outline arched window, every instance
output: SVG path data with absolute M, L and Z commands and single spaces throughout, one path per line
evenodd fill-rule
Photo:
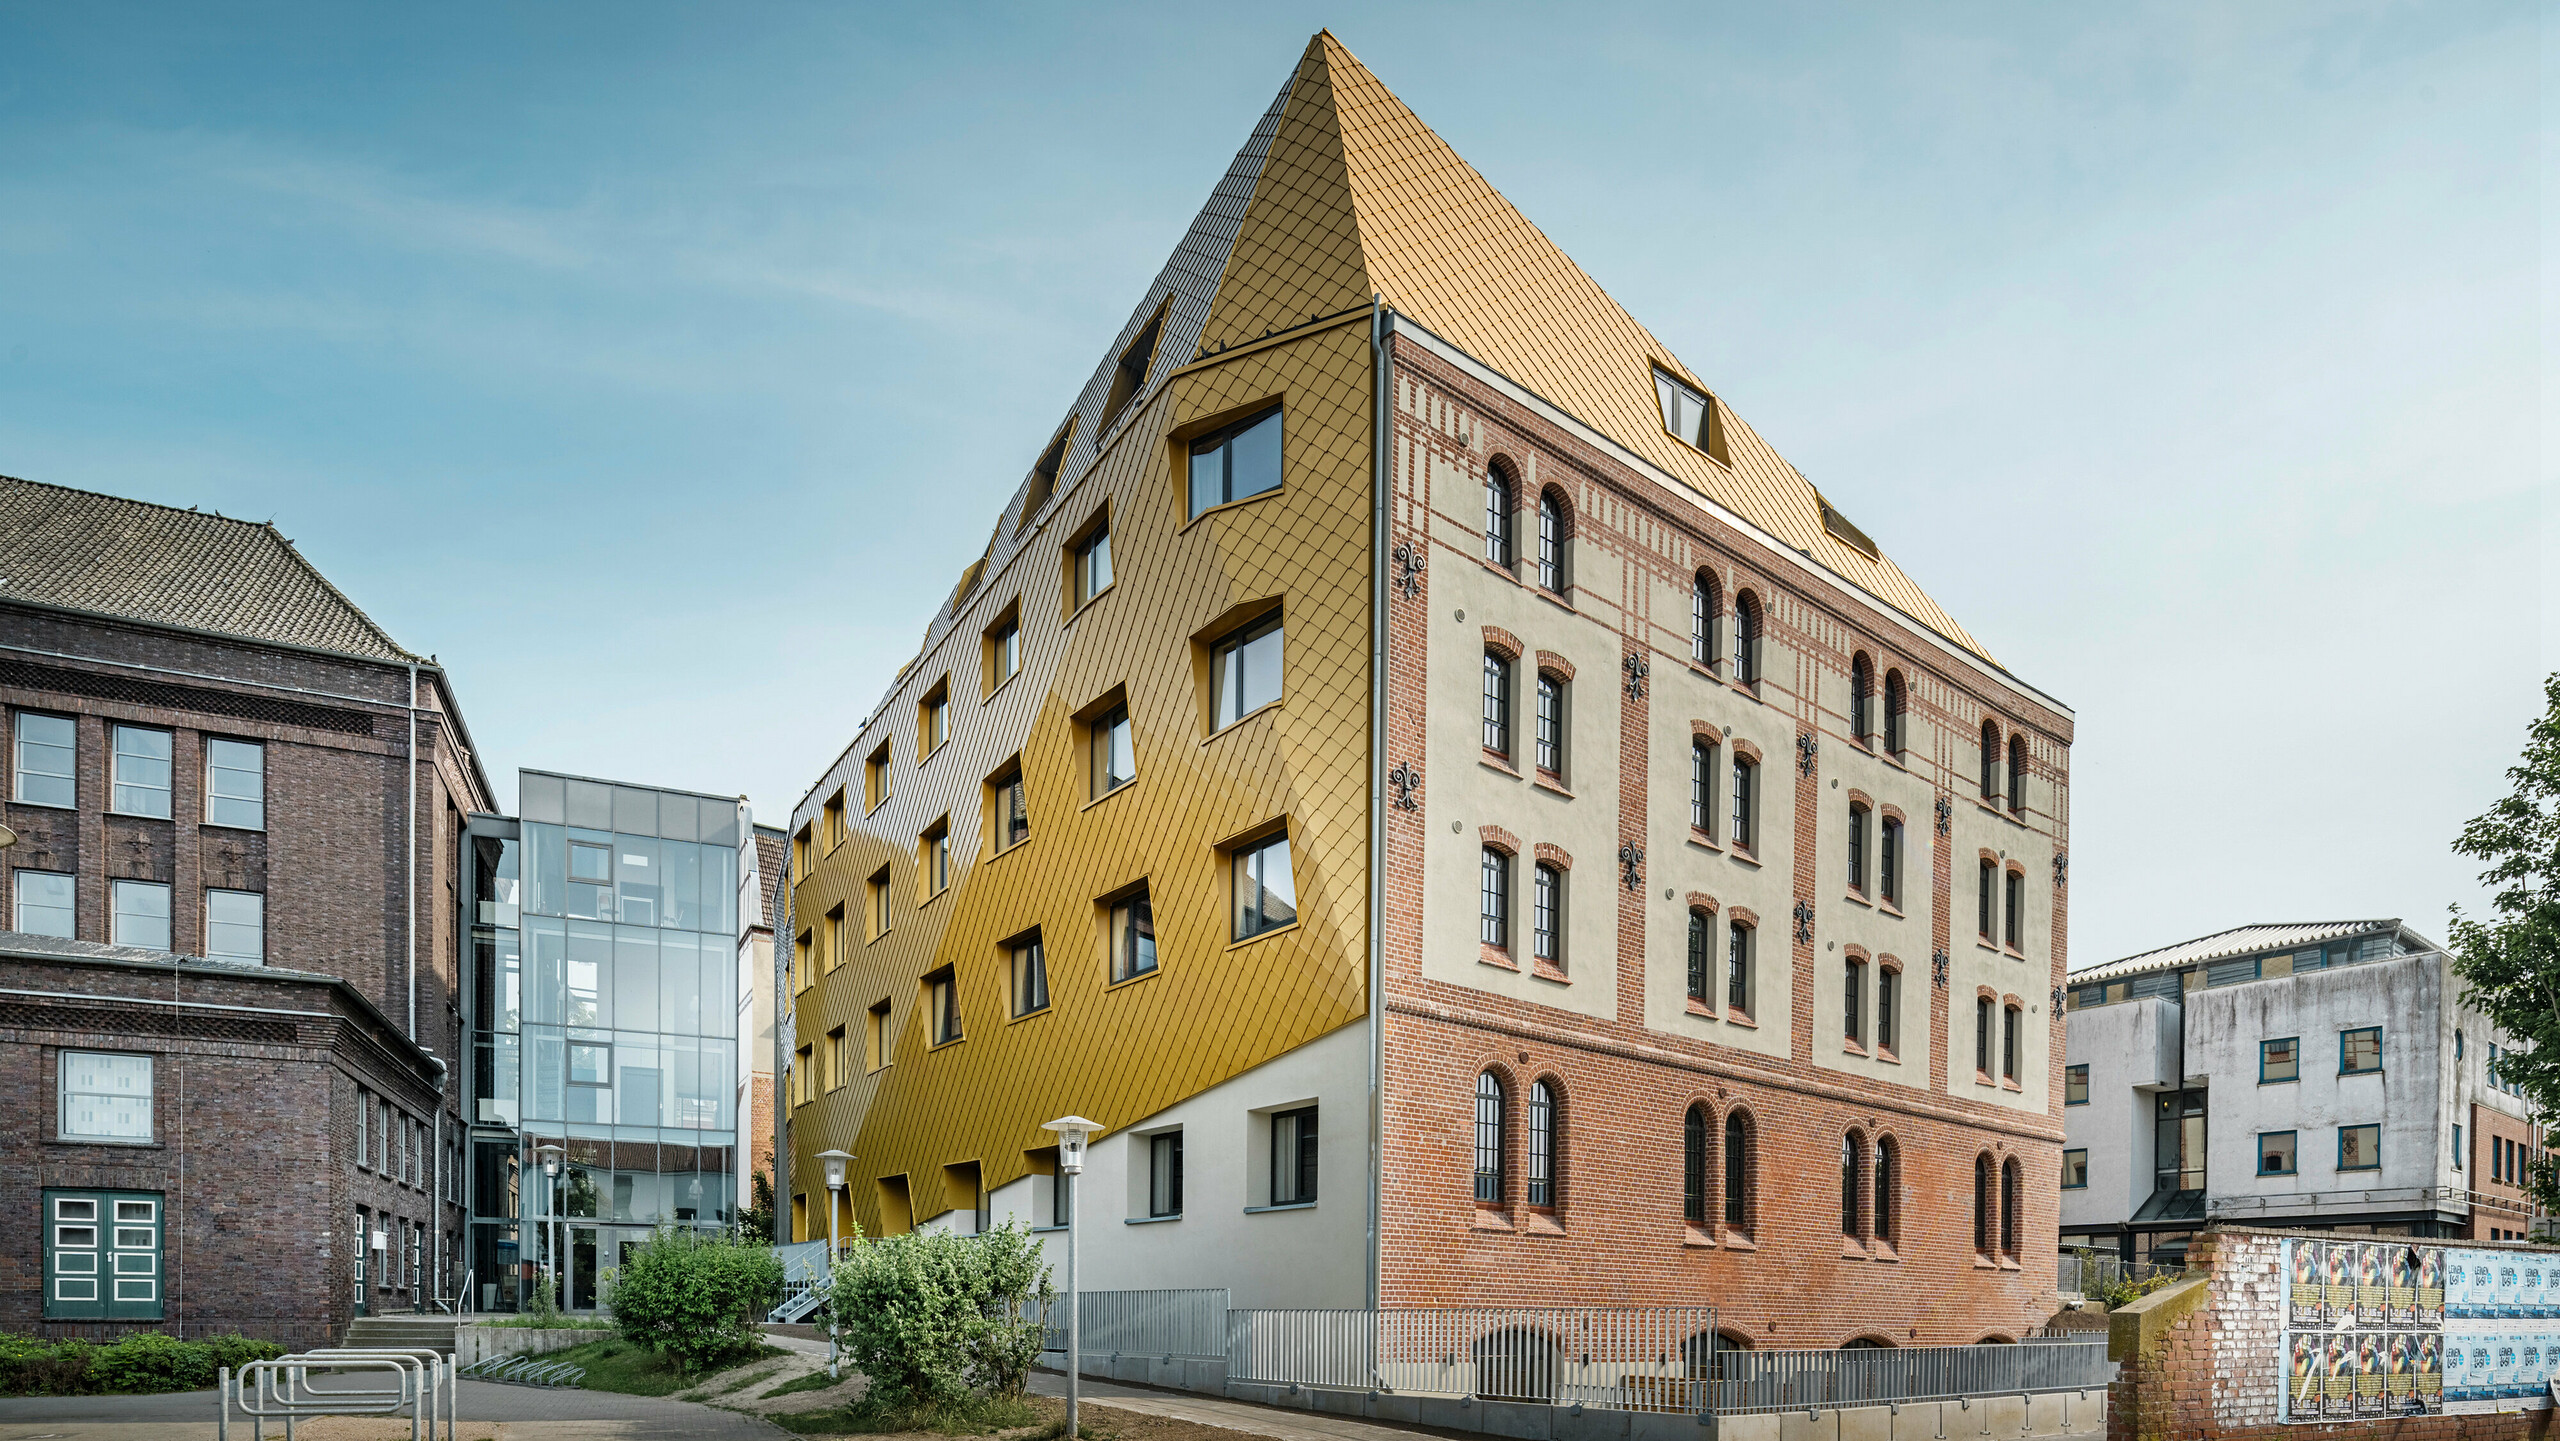
M 1896 1204 L 1898 1188 L 1898 1145 L 1889 1136 L 1877 1140 L 1875 1152 L 1872 1217 L 1875 1236 L 1881 1241 L 1890 1242 L 1895 1239 L 1898 1218 Z
M 1708 1223 L 1708 1150 L 1711 1119 L 1705 1103 L 1694 1103 L 1685 1113 L 1683 1125 L 1683 1216 L 1688 1225 L 1703 1227 Z
M 1994 1164 L 1988 1152 L 1977 1155 L 1974 1192 L 1974 1245 L 1977 1253 L 1987 1257 L 1992 1254 L 1994 1238 L 1993 1213 Z
M 1871 813 L 1866 805 L 1853 800 L 1849 807 L 1847 846 L 1848 888 L 1863 895 L 1868 890 L 1867 867 L 1867 835 Z
M 1982 726 L 1980 783 L 1982 800 L 1997 803 L 2000 797 L 1999 772 L 2002 747 L 2000 730 L 1995 720 L 1986 719 Z
M 1716 742 L 1703 735 L 1694 735 L 1692 745 L 1690 788 L 1690 816 L 1692 829 L 1712 840 L 1713 801 L 1712 784 L 1716 760 Z
M 1850 680 L 1850 719 L 1852 739 L 1861 746 L 1870 745 L 1872 738 L 1870 729 L 1874 679 L 1872 665 L 1866 654 L 1860 653 L 1853 658 Z
M 1567 587 L 1569 567 L 1568 562 L 1569 528 L 1561 500 L 1552 489 L 1540 495 L 1538 518 L 1538 581 L 1543 589 L 1559 594 Z
M 1858 1337 L 1844 1343 L 1839 1349 L 1846 1351 L 1851 1350 L 1880 1349 L 1893 1349 L 1893 1342 L 1873 1337 Z
M 1540 1080 L 1532 1084 L 1528 1105 L 1528 1143 L 1527 1204 L 1537 1208 L 1551 1209 L 1556 1205 L 1557 1183 L 1557 1149 L 1559 1108 L 1554 1090 L 1548 1081 Z
M 2023 814 L 2025 809 L 2025 793 L 2027 762 L 2027 751 L 2023 736 L 2013 734 L 2009 741 L 2008 754 L 2007 799 L 2009 809 L 2014 814 Z
M 1854 1131 L 1844 1137 L 1841 1150 L 1840 1216 L 1842 1236 L 1854 1239 L 1860 1237 L 1860 1136 Z
M 1752 1127 L 1748 1114 L 1737 1109 L 1727 1115 L 1724 1132 L 1724 1223 L 1727 1228 L 1747 1235 L 1750 1230 L 1749 1207 L 1752 1196 Z
M 1886 678 L 1884 704 L 1884 743 L 1887 754 L 1898 757 L 1905 751 L 1907 743 L 1907 686 L 1899 671 L 1890 671 Z
M 1511 943 L 1511 858 L 1509 853 L 1492 846 L 1484 846 L 1481 868 L 1480 940 L 1483 944 L 1507 952 Z
M 1549 970 L 1560 972 L 1564 970 L 1562 913 L 1565 902 L 1563 871 L 1559 867 L 1541 862 L 1533 868 L 1532 921 L 1532 958 Z
M 1761 609 L 1757 597 L 1748 592 L 1741 592 L 1736 598 L 1733 628 L 1733 682 L 1746 687 L 1755 687 L 1759 681 L 1758 652 L 1761 623 Z
M 2003 1163 L 2001 1174 L 2000 1213 L 2000 1240 L 2002 1254 L 2015 1259 L 2019 1251 L 2019 1235 L 2021 1227 L 2021 1166 L 2017 1158 L 2011 1157 Z
M 1688 946 L 1687 997 L 1689 1001 L 1712 1007 L 1714 1001 L 1713 953 L 1714 917 L 1704 910 L 1692 908 L 1688 918 Z
M 1478 1205 L 1499 1206 L 1503 1199 L 1506 1095 L 1501 1080 L 1489 1070 L 1480 1074 L 1476 1087 L 1474 1197 Z
M 1702 570 L 1696 574 L 1693 584 L 1692 627 L 1692 657 L 1697 664 L 1712 668 L 1718 658 L 1716 630 L 1721 608 L 1717 582 L 1710 572 Z
M 1566 711 L 1567 681 L 1556 673 L 1540 670 L 1536 682 L 1534 725 L 1534 761 L 1539 773 L 1561 780 L 1566 750 Z
M 1488 468 L 1485 481 L 1485 560 L 1508 571 L 1514 560 L 1513 525 L 1514 506 L 1512 483 L 1499 464 Z
M 1512 664 L 1508 656 L 1488 648 L 1484 657 L 1483 696 L 1483 749 L 1506 759 L 1511 755 L 1510 723 L 1512 676 Z

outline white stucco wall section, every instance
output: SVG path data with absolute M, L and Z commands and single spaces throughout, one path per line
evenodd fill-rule
M 2069 1012 L 2064 1064 L 2090 1066 L 2089 1103 L 2064 1106 L 2065 1148 L 2088 1151 L 2088 1186 L 2061 1191 L 2061 1230 L 2112 1226 L 2127 1220 L 2151 1194 L 2154 1178 L 2153 1106 L 2156 1088 L 2175 1084 L 2178 1003 L 2164 998 L 2148 998 Z
M 1238 1307 L 1356 1307 L 1364 1304 L 1367 1281 L 1367 1214 L 1372 1182 L 1368 1167 L 1368 1029 L 1364 1019 L 1094 1141 L 1077 1187 L 1079 1286 L 1088 1290 L 1225 1287 Z M 1318 1106 L 1318 1200 L 1310 1207 L 1251 1211 L 1269 1201 L 1270 1112 Z M 1178 1220 L 1144 1220 L 1150 1138 L 1175 1128 L 1184 1134 L 1184 1208 Z M 1051 1177 L 1036 1174 L 997 1189 L 989 1196 L 992 1220 L 1046 1229 L 1051 1223 Z M 918 1224 L 918 1229 L 973 1231 L 973 1213 L 960 1209 Z M 1039 1236 L 1052 1267 L 1064 1266 L 1063 1233 L 1044 1229 Z
M 1952 807 L 1950 834 L 1943 843 L 1951 846 L 1950 1045 L 1948 1084 L 1950 1094 L 2040 1115 L 2047 1111 L 2049 1047 L 2053 1036 L 2051 919 L 2053 841 L 2049 836 L 1985 807 L 1976 798 L 1979 785 L 1967 785 L 1960 774 Z M 1984 985 L 2002 997 L 2018 996 L 2023 1008 L 2020 1090 L 1978 1083 L 1975 1078 L 1975 1000 Z M 2024 868 L 2021 921 L 2023 960 L 1982 942 L 1979 935 L 1978 863 L 1983 849 L 1992 850 L 2004 872 L 2009 860 Z M 1996 931 L 2005 927 L 2003 880 L 1994 886 L 1992 920 Z M 1960 772 L 1964 762 L 1978 757 L 1978 739 L 1956 736 Z M 1990 1069 L 1996 1081 L 2000 1067 L 2000 1041 L 1995 1010 Z
M 1924 1089 L 1928 1087 L 1934 849 L 1934 792 L 1927 782 L 1882 755 L 1835 738 L 1824 746 L 1819 802 L 1824 843 L 1817 851 L 1816 872 L 1821 948 L 1815 965 L 1814 1064 Z M 1900 964 L 1896 1051 L 1890 1060 L 1875 1054 L 1877 973 L 1886 956 Z M 1885 809 L 1889 804 L 1902 814 L 1904 847 L 1899 859 L 1901 902 L 1893 908 L 1880 904 L 1878 860 Z M 1846 1041 L 1846 945 L 1863 946 L 1871 958 L 1863 973 L 1861 1015 L 1866 1045 L 1853 1050 Z M 1865 826 L 1865 892 L 1850 890 L 1847 840 L 1853 789 L 1875 802 Z M 1970 1047 L 1970 1014 L 1958 1011 L 1952 1038 Z M 2038 1043 L 2024 1053 L 2021 1064 L 2041 1070 L 2046 1054 Z M 1841 704 L 1846 705 L 1846 681 L 1841 681 Z

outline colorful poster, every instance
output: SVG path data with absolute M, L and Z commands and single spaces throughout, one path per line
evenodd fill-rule
M 2441 1338 L 2430 1333 L 2409 1338 L 2412 1349 L 2411 1370 L 2417 1410 L 2427 1414 L 2441 1414 L 2445 1399 L 2445 1378 L 2442 1371 Z
M 2498 1257 L 2493 1285 L 2491 1315 L 2502 1318 L 2516 1318 L 2522 1315 L 2521 1282 L 2521 1267 L 2512 1257 Z
M 2355 1301 L 2354 1324 L 2361 1328 L 2379 1329 L 2388 1325 L 2387 1310 L 2386 1255 L 2390 1248 L 2378 1243 L 2355 1243 L 2354 1297 Z
M 2417 1249 L 2416 1294 L 2416 1324 L 2423 1328 L 2440 1328 L 2447 1313 L 2446 1271 L 2443 1251 L 2430 1247 Z
M 2417 1254 L 2414 1248 L 2403 1246 L 2389 1247 L 2386 1259 L 2386 1323 L 2394 1328 L 2407 1328 L 2417 1325 Z
M 2502 1334 L 2491 1337 L 2490 1395 L 2501 1399 L 2518 1393 L 2518 1365 L 2520 1348 L 2512 1336 Z
M 2355 1353 L 2354 1338 L 2349 1332 L 2330 1332 L 2326 1338 L 2326 1353 L 2324 1387 L 2326 1402 L 2323 1413 L 2330 1418 L 2352 1415 L 2355 1371 Z
M 2387 1338 L 2383 1333 L 2366 1331 L 2355 1334 L 2355 1362 L 2354 1409 L 2356 1414 L 2369 1416 L 2384 1414 L 2387 1409 L 2385 1390 L 2387 1366 Z
M 2319 1334 L 2296 1333 L 2291 1338 L 2289 1359 L 2288 1414 L 2295 1419 L 2312 1419 L 2322 1416 L 2325 1404 L 2326 1339 Z
M 2297 1239 L 2288 1241 L 2287 1301 L 2290 1324 L 2296 1327 L 2320 1327 L 2328 1320 L 2324 1266 L 2326 1247 L 2322 1242 Z
M 2539 1260 L 2528 1260 L 2524 1265 L 2523 1274 L 2519 1289 L 2519 1315 L 2530 1318 L 2547 1318 L 2552 1314 L 2545 1286 L 2545 1274 Z

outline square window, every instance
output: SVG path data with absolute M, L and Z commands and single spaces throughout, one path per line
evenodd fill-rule
M 568 844 L 568 877 L 571 881 L 610 885 L 612 878 L 612 852 L 608 844 L 571 840 Z
M 225 890 L 208 890 L 205 894 L 205 954 L 208 958 L 252 964 L 264 964 L 264 897 L 260 893 Z
M 171 889 L 167 884 L 132 880 L 111 881 L 111 939 L 113 944 L 165 952 L 171 949 Z
M 60 1137 L 67 1140 L 146 1141 L 153 1139 L 154 1058 L 148 1055 L 70 1051 L 59 1053 Z
M 2260 1133 L 2258 1140 L 2258 1175 L 2293 1175 L 2297 1171 L 2296 1133 L 2292 1131 Z
M 2379 1124 L 2340 1126 L 2338 1133 L 2338 1170 L 2379 1170 Z
M 2382 1068 L 2381 1027 L 2369 1027 L 2341 1032 L 2340 1062 L 2339 1071 L 2341 1075 L 2377 1072 Z
M 120 725 L 112 727 L 114 762 L 111 809 L 116 813 L 165 819 L 171 817 L 172 732 L 162 730 Z
M 2261 1052 L 2260 1084 L 2296 1081 L 2299 1077 L 2299 1049 L 2298 1038 L 2281 1038 L 2262 1041 Z
M 1256 710 L 1280 700 L 1282 689 L 1283 618 L 1277 612 L 1245 627 L 1217 642 L 1212 648 L 1211 665 L 1215 688 L 1214 729 L 1224 729 Z
M 1233 861 L 1234 911 L 1234 939 L 1240 941 L 1297 923 L 1295 895 L 1288 836 L 1284 833 L 1235 851 Z
M 611 1045 L 606 1043 L 571 1042 L 568 1047 L 568 1084 L 601 1087 L 611 1083 Z
M 16 713 L 14 799 L 20 803 L 69 809 L 76 807 L 76 723 L 72 718 L 23 711 Z
M 2085 1105 L 2089 1103 L 2089 1064 L 2066 1066 L 2065 1077 L 2065 1105 Z
M 76 893 L 75 878 L 70 874 L 20 869 L 13 872 L 15 906 L 14 929 L 20 933 L 75 939 Z
M 1194 517 L 1210 509 L 1278 489 L 1282 482 L 1282 407 L 1274 406 L 1195 440 L 1189 446 L 1189 514 Z
M 1158 958 L 1150 898 L 1143 886 L 1135 893 L 1111 904 L 1108 914 L 1111 978 L 1115 983 L 1157 970 Z
M 208 737 L 205 743 L 206 796 L 206 821 L 213 825 L 253 830 L 264 829 L 264 746 L 258 743 Z
M 2085 1189 L 2088 1185 L 2088 1153 L 2086 1149 L 2067 1149 L 2063 1153 L 2062 1189 Z

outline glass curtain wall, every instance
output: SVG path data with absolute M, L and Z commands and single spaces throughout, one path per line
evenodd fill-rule
M 474 836 L 472 943 L 475 1264 L 484 1305 L 506 1310 L 547 1282 L 564 1310 L 594 1309 L 609 1271 L 656 1226 L 720 1228 L 733 1221 L 736 1145 L 736 914 L 741 814 L 738 802 L 521 771 L 516 837 Z M 540 1151 L 550 1145 L 565 1152 L 556 1174 L 545 1173 Z

